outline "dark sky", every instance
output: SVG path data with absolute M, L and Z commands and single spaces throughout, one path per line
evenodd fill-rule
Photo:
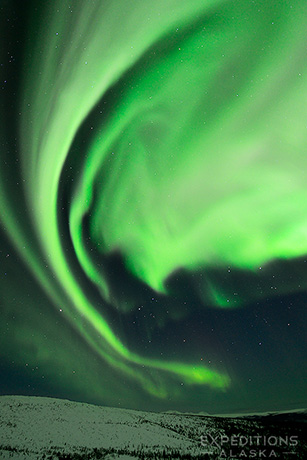
M 0 393 L 49 396 L 125 408 L 229 413 L 284 410 L 306 407 L 307 171 L 306 148 L 307 83 L 306 60 L 305 1 L 279 5 L 272 1 L 212 1 L 210 7 L 200 0 L 183 3 L 174 1 L 136 2 L 115 1 L 45 2 L 28 1 L 21 9 L 19 1 L 0 1 L 1 54 L 0 59 L 0 309 Z

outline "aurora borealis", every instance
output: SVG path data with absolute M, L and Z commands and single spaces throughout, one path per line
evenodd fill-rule
M 28 2 L 24 12 L 16 2 L 1 1 L 1 161 L 0 178 L 1 260 L 0 299 L 3 312 L 1 328 L 2 392 L 57 395 L 101 404 L 150 409 L 202 410 L 212 412 L 282 409 L 306 405 L 307 171 L 307 117 L 306 28 L 307 6 L 305 2 L 242 1 L 101 0 L 70 2 L 61 0 L 50 2 Z

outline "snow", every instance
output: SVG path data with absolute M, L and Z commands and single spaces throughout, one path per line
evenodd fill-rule
M 64 460 L 103 459 L 107 460 L 140 458 L 145 460 L 153 458 L 160 459 L 178 458 L 195 459 L 208 458 L 206 450 L 218 454 L 218 448 L 212 444 L 205 446 L 201 444 L 201 436 L 213 437 L 237 435 L 247 435 L 292 434 L 297 433 L 301 439 L 299 449 L 306 449 L 304 434 L 307 416 L 305 412 L 273 416 L 274 424 L 271 417 L 229 418 L 176 413 L 157 413 L 104 407 L 50 398 L 17 396 L 0 396 L 0 460 Z
M 199 451 L 201 434 L 214 423 L 202 417 L 193 416 L 193 436 L 191 436 L 191 417 L 176 414 L 154 413 L 114 408 L 101 407 L 87 404 L 49 398 L 16 396 L 0 396 L 0 449 L 7 447 L 21 451 L 30 449 L 33 457 L 25 456 L 21 458 L 37 459 L 37 452 L 53 451 L 78 452 L 82 449 L 119 449 L 132 451 L 144 446 L 148 449 L 164 448 L 188 452 L 196 455 Z M 5 457 L 4 451 L 1 458 L 20 458 L 16 456 L 12 457 Z M 125 458 L 123 455 L 115 458 Z

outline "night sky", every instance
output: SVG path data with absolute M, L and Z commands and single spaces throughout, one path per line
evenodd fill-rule
M 124 408 L 224 413 L 284 410 L 307 407 L 307 355 L 306 325 L 307 276 L 307 1 L 245 0 L 133 0 L 26 1 L 0 0 L 0 121 L 0 394 L 43 395 Z

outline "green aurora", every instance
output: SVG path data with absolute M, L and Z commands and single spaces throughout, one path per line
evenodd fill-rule
M 167 302 L 172 293 L 171 282 L 180 271 L 189 275 L 203 271 L 235 269 L 255 278 L 275 260 L 287 261 L 307 255 L 307 157 L 305 153 L 307 142 L 306 2 L 192 0 L 188 2 L 165 0 L 127 2 L 123 0 L 69 2 L 57 0 L 33 11 L 28 23 L 18 103 L 20 144 L 19 161 L 22 190 L 13 192 L 2 169 L 0 179 L 0 208 L 2 225 L 16 250 L 56 309 L 93 352 L 102 367 L 107 366 L 154 398 L 165 399 L 180 392 L 174 389 L 179 382 L 198 391 L 201 387 L 219 393 L 228 391 L 237 379 L 228 366 L 200 364 L 193 356 L 174 359 L 148 355 L 139 348 L 135 349 L 111 321 L 112 309 L 128 316 L 138 309 L 139 303 L 123 296 L 117 299 L 110 285 L 106 259 L 119 253 L 130 278 Z M 209 276 L 199 283 L 203 300 L 211 309 L 248 307 L 251 300 L 273 295 L 266 290 L 256 294 L 238 290 L 235 299 L 217 277 Z M 291 284 L 281 287 L 284 293 L 296 291 Z

